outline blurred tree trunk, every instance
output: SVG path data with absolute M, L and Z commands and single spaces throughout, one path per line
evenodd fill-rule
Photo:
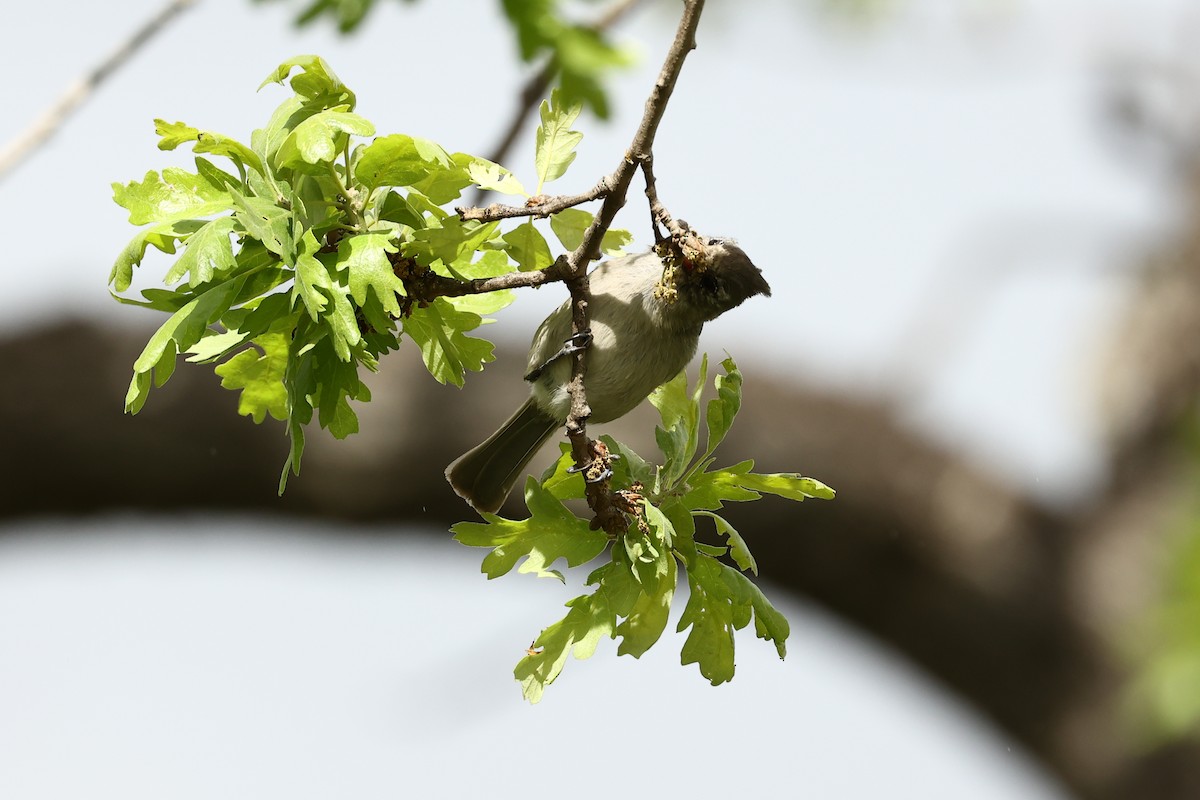
M 1141 753 L 1123 736 L 1117 713 L 1128 670 L 1117 654 L 1113 639 L 1144 604 L 1154 581 L 1154 546 L 1175 494 L 1186 491 L 1170 423 L 1187 403 L 1166 401 L 1137 415 L 1114 442 L 1113 488 L 1073 515 L 1052 512 L 898 425 L 885 404 L 772 384 L 752 365 L 745 365 L 750 382 L 739 422 L 722 450 L 737 458 L 752 456 L 767 470 L 801 469 L 839 489 L 836 502 L 796 505 L 768 500 L 732 510 L 731 518 L 751 541 L 766 578 L 801 592 L 888 643 L 996 722 L 1084 799 L 1200 798 L 1200 749 L 1188 742 L 1154 753 Z M 0 342 L 0 436 L 4 442 L 0 518 L 137 510 L 221 509 L 445 526 L 470 514 L 441 478 L 444 464 L 482 438 L 523 394 L 520 354 L 508 352 L 461 393 L 436 385 L 409 351 L 391 359 L 371 386 L 376 400 L 362 409 L 362 434 L 341 442 L 310 436 L 303 473 L 280 499 L 274 490 L 287 448 L 279 424 L 256 425 L 236 415 L 236 396 L 219 388 L 210 369 L 181 369 L 135 419 L 120 413 L 129 371 L 147 333 L 71 321 Z M 646 409 L 606 429 L 648 453 L 653 449 Z M 1182 380 L 1181 396 L 1193 397 L 1195 387 Z

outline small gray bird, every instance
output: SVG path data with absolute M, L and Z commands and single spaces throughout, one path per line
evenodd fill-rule
M 592 422 L 604 424 L 631 411 L 657 387 L 677 375 L 693 358 L 703 325 L 756 294 L 770 295 L 770 286 L 744 252 L 729 240 L 707 239 L 700 256 L 665 278 L 663 261 L 652 251 L 602 262 L 590 274 L 591 301 L 589 309 L 591 341 L 585 356 L 585 386 Z M 532 384 L 530 397 L 490 438 L 452 462 L 445 474 L 456 493 L 481 512 L 497 512 L 534 455 L 569 415 L 570 399 L 567 390 L 572 370 L 570 358 L 572 324 L 569 300 L 549 315 L 539 327 L 532 342 L 525 379 Z

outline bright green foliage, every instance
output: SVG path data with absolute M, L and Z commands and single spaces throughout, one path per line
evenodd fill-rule
M 222 388 L 242 390 L 238 408 L 238 414 L 251 416 L 256 423 L 261 423 L 267 414 L 280 421 L 287 420 L 287 395 L 282 381 L 287 364 L 288 347 L 286 337 L 280 334 L 265 334 L 251 342 L 257 347 L 247 348 L 214 369 L 222 379 Z
M 682 664 L 697 664 L 702 675 L 715 685 L 732 679 L 734 672 L 734 635 L 753 621 L 756 635 L 773 643 L 782 659 L 789 625 L 741 570 L 757 574 L 757 565 L 745 540 L 727 520 L 712 512 L 726 502 L 757 500 L 764 492 L 795 500 L 833 497 L 833 491 L 818 481 L 792 474 L 760 474 L 752 472 L 753 462 L 745 461 L 728 468 L 714 468 L 713 452 L 734 421 L 741 399 L 742 377 L 731 357 L 724 360 L 714 382 L 717 394 L 705 406 L 701 398 L 707 378 L 707 356 L 701 362 L 699 382 L 690 390 L 684 373 L 661 387 L 650 397 L 662 418 L 657 437 L 663 454 L 662 464 L 651 465 L 623 444 L 603 436 L 611 452 L 621 457 L 613 462 L 613 490 L 628 490 L 637 508 L 627 532 L 611 542 L 608 562 L 594 569 L 586 581 L 593 591 L 570 600 L 566 617 L 543 630 L 514 672 L 528 701 L 536 702 L 561 672 L 569 655 L 588 658 L 602 638 L 621 638 L 618 654 L 639 657 L 657 642 L 666 627 L 681 568 L 686 576 L 690 595 L 677 629 L 688 632 L 682 651 Z M 600 555 L 608 541 L 561 505 L 563 500 L 584 497 L 581 475 L 572 472 L 570 447 L 563 443 L 560 457 L 537 482 L 529 478 L 525 497 L 531 516 L 520 523 L 486 514 L 487 523 L 461 523 L 453 528 L 462 543 L 493 548 L 482 566 L 490 578 L 507 573 L 521 556 L 529 556 L 521 570 L 562 577 L 546 567 L 559 556 L 573 566 Z M 722 548 L 696 540 L 696 519 L 710 519 L 729 545 Z M 701 419 L 708 421 L 705 449 L 699 448 Z M 728 553 L 738 569 L 719 560 Z
M 194 171 L 173 166 L 113 188 L 115 201 L 129 212 L 130 223 L 143 227 L 115 261 L 109 280 L 120 302 L 159 310 L 170 315 L 137 358 L 125 405 L 134 414 L 143 407 L 153 386 L 161 386 L 172 375 L 178 356 L 214 365 L 224 387 L 240 391 L 239 412 L 261 423 L 268 415 L 285 422 L 291 445 L 280 487 L 301 464 L 306 426 L 314 421 L 340 439 L 359 430 L 354 404 L 370 399 L 360 372 L 377 370 L 379 358 L 410 337 L 434 379 L 462 387 L 466 375 L 493 359 L 493 344 L 470 334 L 513 299 L 510 291 L 414 302 L 401 276 L 427 270 L 444 277 L 464 280 L 550 266 L 554 256 L 532 223 L 465 222 L 446 206 L 470 185 L 521 192 L 520 182 L 504 167 L 415 136 L 394 133 L 363 142 L 376 132 L 372 123 L 354 112 L 356 96 L 321 58 L 309 55 L 288 59 L 263 82 L 290 86 L 291 93 L 246 144 L 184 123 L 155 120 L 160 150 L 190 145 L 196 154 Z M 579 112 L 556 101 L 543 115 L 551 134 L 540 138 L 536 158 L 554 178 L 562 175 L 581 136 L 568 127 Z M 166 288 L 144 288 L 139 299 L 125 296 L 150 247 L 175 257 L 162 276 Z M 224 170 L 205 155 L 228 161 Z
M 261 173 L 263 169 L 258 155 L 245 145 L 222 135 L 208 131 L 201 131 L 180 122 L 170 123 L 160 119 L 155 120 L 156 131 L 162 138 L 157 146 L 162 150 L 172 150 L 185 143 L 193 143 L 193 151 L 199 154 L 207 153 L 227 157 L 241 168 L 248 167 Z
M 467 545 L 492 547 L 492 552 L 484 559 L 483 570 L 490 579 L 507 574 L 521 558 L 525 559 L 518 571 L 522 573 L 534 573 L 541 577 L 555 577 L 563 581 L 562 574 L 548 568 L 559 558 L 563 558 L 569 567 L 578 566 L 598 556 L 608 544 L 604 532 L 590 530 L 588 522 L 577 518 L 556 498 L 530 476 L 525 487 L 525 502 L 532 516 L 525 521 L 509 521 L 493 515 L 487 515 L 488 523 L 459 523 L 453 527 L 456 539 Z
M 526 195 L 527 193 L 521 183 L 513 174 L 496 164 L 481 159 L 468 166 L 468 172 L 472 182 L 484 190 L 513 195 L 517 194 Z
M 571 128 L 581 112 L 581 106 L 564 104 L 561 92 L 555 91 L 549 100 L 544 100 L 539 109 L 541 123 L 536 132 L 536 167 L 539 180 L 535 194 L 541 194 L 544 184 L 558 179 L 564 174 L 577 155 L 576 150 L 583 137 L 582 133 Z
M 682 650 L 682 664 L 697 663 L 702 675 L 715 685 L 732 680 L 734 673 L 734 632 L 747 626 L 753 615 L 757 637 L 773 642 L 781 659 L 785 657 L 789 627 L 785 618 L 771 606 L 759 589 L 741 573 L 706 555 L 699 555 L 688 565 L 689 599 L 678 626 L 679 631 L 691 628 Z
M 481 371 L 484 363 L 494 360 L 492 342 L 467 336 L 463 332 L 479 326 L 483 320 L 478 314 L 458 310 L 447 298 L 437 298 L 420 314 L 414 314 L 405 324 L 404 329 L 420 348 L 423 359 L 431 375 L 441 383 L 451 383 L 460 387 L 464 384 L 466 371 Z
M 372 189 L 382 186 L 413 186 L 430 175 L 458 169 L 450 154 L 434 142 L 402 134 L 393 134 L 375 140 L 360 152 L 355 168 L 355 179 Z
M 114 198 L 141 229 L 116 259 L 109 278 L 116 300 L 168 314 L 136 360 L 124 407 L 135 414 L 172 375 L 179 358 L 213 365 L 225 388 L 238 392 L 238 412 L 260 423 L 269 416 L 283 422 L 291 444 L 278 489 L 299 470 L 309 428 L 314 423 L 340 439 L 360 429 L 354 405 L 371 399 L 363 376 L 408 335 L 434 380 L 459 386 L 493 357 L 493 344 L 470 334 L 513 299 L 510 291 L 447 298 L 424 290 L 429 275 L 461 281 L 545 268 L 554 261 L 550 245 L 531 221 L 479 223 L 445 208 L 469 186 L 523 194 L 522 183 L 501 166 L 405 133 L 374 138 L 374 125 L 354 112 L 356 96 L 318 56 L 299 56 L 282 63 L 264 82 L 288 85 L 291 92 L 247 144 L 179 122 L 156 121 L 160 149 L 193 148 L 195 170 L 170 167 L 114 188 Z M 771 493 L 789 499 L 832 498 L 833 492 L 818 481 L 792 473 L 758 474 L 750 461 L 716 469 L 714 454 L 740 409 L 742 378 L 731 358 L 714 381 L 717 396 L 702 404 L 708 366 L 705 358 L 694 388 L 683 373 L 651 394 L 662 421 L 656 432 L 662 462 L 653 464 L 610 437 L 601 437 L 614 455 L 612 484 L 630 514 L 628 531 L 611 539 L 562 504 L 584 496 L 582 477 L 571 470 L 569 447 L 540 481 L 529 479 L 524 495 L 531 517 L 518 522 L 487 514 L 483 523 L 459 523 L 453 530 L 462 543 L 490 548 L 482 569 L 492 578 L 517 571 L 564 579 L 555 562 L 575 567 L 609 554 L 586 580 L 592 590 L 569 602 L 567 616 L 544 630 L 515 670 L 526 697 L 536 703 L 572 654 L 586 659 L 602 638 L 621 638 L 618 653 L 639 657 L 657 642 L 666 628 L 682 569 L 690 591 L 678 630 L 687 630 L 682 659 L 715 684 L 733 678 L 734 634 L 754 622 L 757 635 L 774 643 L 782 658 L 788 625 L 740 570 L 758 571 L 747 542 L 718 510 Z M 582 134 L 572 128 L 581 106 L 557 92 L 542 108 L 535 154 L 539 194 L 544 183 L 560 178 L 573 160 Z M 565 76 L 572 70 L 564 43 L 588 35 L 572 28 L 534 30 L 528 22 L 557 8 L 554 0 L 504 4 L 531 53 L 552 46 Z M 586 211 L 571 209 L 550 217 L 550 228 L 566 248 L 577 249 L 594 218 Z M 142 289 L 140 299 L 125 296 L 150 248 L 172 257 L 160 287 Z M 710 520 L 721 545 L 697 540 L 697 519 Z M 633 237 L 609 230 L 602 249 L 614 253 Z M 233 171 L 221 168 L 205 155 L 227 160 Z
M 504 249 L 523 271 L 543 269 L 554 261 L 548 244 L 539 230 L 534 226 L 533 221 L 529 220 L 503 236 Z
M 574 251 L 582 242 L 586 231 L 591 225 L 595 215 L 583 209 L 573 208 L 560 212 L 552 217 L 550 221 L 551 229 L 565 249 Z M 609 256 L 620 256 L 623 252 L 622 248 L 633 243 L 633 235 L 627 230 L 609 228 L 602 237 L 601 248 L 602 253 Z

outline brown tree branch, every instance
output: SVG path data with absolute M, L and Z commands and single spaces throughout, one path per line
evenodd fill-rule
M 610 189 L 607 178 L 603 178 L 590 191 L 575 195 L 546 196 L 542 195 L 531 198 L 524 206 L 514 206 L 495 203 L 483 208 L 477 207 L 456 207 L 455 210 L 463 221 L 471 221 L 490 222 L 509 218 L 526 217 L 545 218 L 569 208 L 607 196 Z
M 392 254 L 391 261 L 394 272 L 404 283 L 407 297 L 418 302 L 430 302 L 438 297 L 454 297 L 520 288 L 537 287 L 551 282 L 562 281 L 566 278 L 567 264 L 566 257 L 562 256 L 551 265 L 541 270 L 525 272 L 515 272 L 493 277 L 462 280 L 441 275 L 416 263 L 413 259 L 399 254 Z
M 87 74 L 74 82 L 52 107 L 45 112 L 24 131 L 0 150 L 0 181 L 4 180 L 19 164 L 24 162 L 34 151 L 43 146 L 54 136 L 81 104 L 97 90 L 100 85 L 181 13 L 195 4 L 198 0 L 171 0 Z
M 650 206 L 651 224 L 655 234 L 656 241 L 660 243 L 664 240 L 658 229 L 659 223 L 666 229 L 671 237 L 678 241 L 684 241 L 691 233 L 690 228 L 681 220 L 675 220 L 658 198 L 657 192 L 656 181 L 653 171 L 653 154 L 648 154 L 640 161 L 645 180 L 645 193 Z
M 643 118 L 627 152 L 612 174 L 606 179 L 609 189 L 600 210 L 585 233 L 582 242 L 568 257 L 569 276 L 566 281 L 571 294 L 572 328 L 576 337 L 589 331 L 588 306 L 590 295 L 587 265 L 599 255 L 602 239 L 625 202 L 629 186 L 638 166 L 650 158 L 656 134 L 687 54 L 696 47 L 695 34 L 704 6 L 704 0 L 687 0 L 676 34 L 654 87 L 647 101 Z M 597 516 L 593 522 L 615 536 L 625 530 L 625 518 L 613 501 L 607 478 L 606 455 L 586 434 L 586 421 L 590 414 L 585 388 L 585 366 L 586 348 L 581 348 L 573 355 L 572 378 L 568 386 L 571 404 L 566 426 L 576 467 L 585 471 L 588 503 Z

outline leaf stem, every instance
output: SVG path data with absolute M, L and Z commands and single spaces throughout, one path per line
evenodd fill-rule
M 355 202 L 355 192 L 347 186 L 338 172 L 335 163 L 329 163 L 329 173 L 335 184 L 339 198 L 335 205 L 349 217 L 355 231 L 360 233 L 365 231 L 364 221 L 360 210 Z M 347 174 L 349 174 L 349 167 L 347 166 Z

